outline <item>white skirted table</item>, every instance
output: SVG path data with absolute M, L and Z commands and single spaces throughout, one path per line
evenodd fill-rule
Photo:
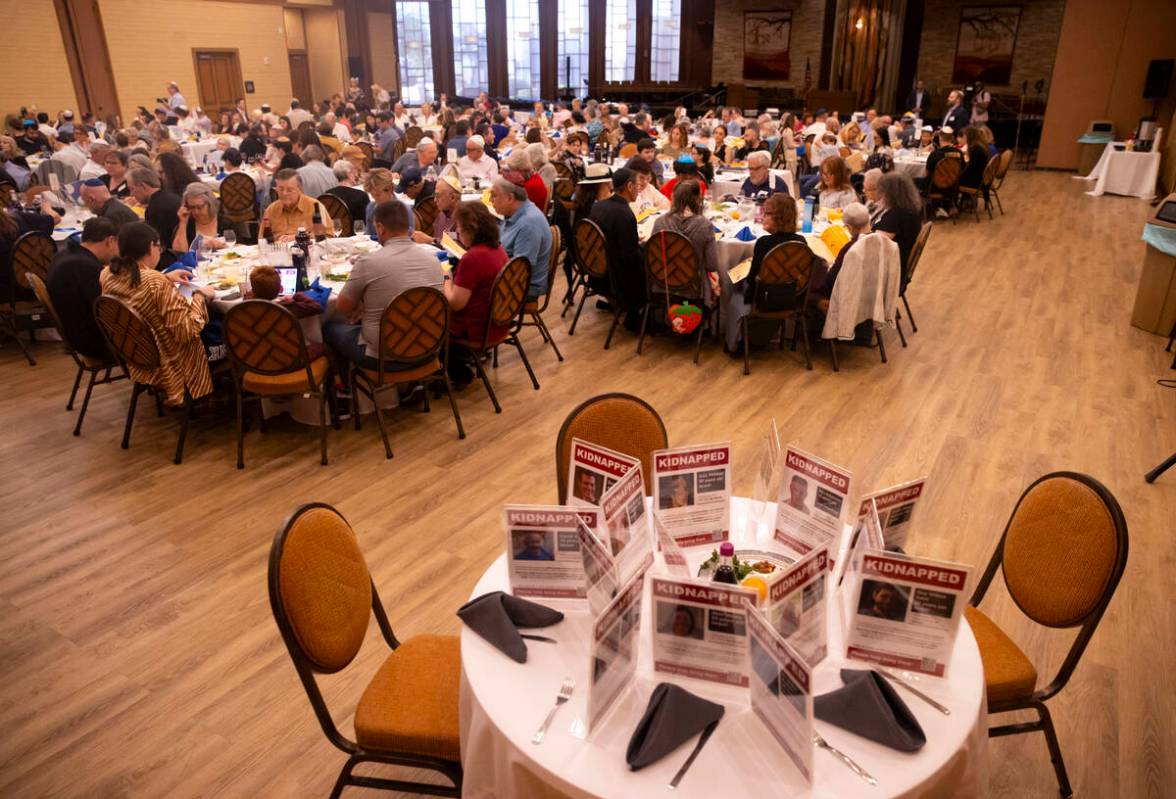
M 1123 142 L 1107 144 L 1099 160 L 1089 175 L 1079 178 L 1096 181 L 1094 188 L 1086 193 L 1092 196 L 1099 196 L 1105 193 L 1138 197 L 1147 200 L 1153 199 L 1161 161 L 1161 152 L 1154 150 L 1147 152 L 1131 151 L 1116 149 L 1116 144 L 1122 148 Z
M 628 771 L 624 751 L 655 685 L 668 678 L 653 672 L 648 642 L 650 615 L 646 590 L 637 678 L 598 730 L 585 738 L 587 688 L 589 684 L 589 615 L 570 603 L 548 603 L 566 612 L 563 622 L 538 632 L 559 640 L 557 645 L 528 641 L 528 663 L 516 664 L 469 629 L 463 629 L 460 716 L 465 799 L 648 797 L 666 795 L 666 785 L 694 745 L 693 739 L 653 765 L 636 772 Z M 748 704 L 747 690 L 690 680 L 675 680 L 697 694 L 726 706 L 726 715 L 674 794 L 700 798 L 803 795 L 817 797 L 981 797 L 987 784 L 986 705 L 982 664 L 972 630 L 962 619 L 946 678 L 919 678 L 918 687 L 952 710 L 948 717 L 898 689 L 926 732 L 927 744 L 918 753 L 902 753 L 817 720 L 816 732 L 848 754 L 879 780 L 877 787 L 869 787 L 829 752 L 815 751 L 815 781 L 809 794 L 799 773 Z M 830 595 L 829 655 L 814 671 L 816 695 L 841 686 L 838 672 L 845 664 L 836 595 Z M 753 503 L 734 500 L 732 534 L 737 546 L 764 548 L 771 532 L 762 523 L 753 535 L 745 534 L 743 522 Z M 529 742 L 568 675 L 577 680 L 574 694 L 561 709 L 541 746 Z M 510 590 L 504 555 L 493 562 L 473 591 L 474 597 L 493 590 Z M 710 552 L 701 548 L 687 552 L 694 567 Z

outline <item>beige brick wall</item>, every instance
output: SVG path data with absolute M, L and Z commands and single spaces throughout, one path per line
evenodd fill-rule
M 21 106 L 33 105 L 53 116 L 61 109 L 78 110 L 77 99 L 65 54 L 53 0 L 13 0 L 13 11 L 5 15 L 5 45 L 0 51 L 0 114 L 16 113 Z
M 331 9 L 308 9 L 304 10 L 304 18 L 311 83 L 314 101 L 320 101 L 337 92 L 345 92 L 344 63 L 345 44 L 341 38 L 342 12 Z
M 1053 68 L 1066 0 L 1023 0 L 1019 3 L 962 2 L 958 0 L 927 0 L 919 57 L 919 74 L 933 91 L 938 93 L 952 86 L 951 79 L 959 29 L 960 12 L 961 6 L 994 5 L 1022 5 L 1022 10 L 1014 52 L 1011 78 L 1009 86 L 990 86 L 992 90 L 1000 92 L 1017 92 L 1023 79 L 1029 81 L 1031 87 L 1037 80 L 1045 78 L 1048 85 Z
M 277 5 L 191 0 L 172 0 L 149 7 L 139 0 L 99 0 L 116 84 L 124 118 L 130 118 L 138 105 L 154 108 L 154 99 L 163 95 L 167 81 L 176 79 L 190 104 L 199 103 L 192 49 L 208 48 L 213 49 L 234 48 L 238 50 L 243 80 L 255 82 L 256 94 L 245 96 L 251 108 L 268 101 L 280 112 L 287 108 L 292 95 L 282 6 Z
M 817 0 L 716 0 L 715 9 L 712 79 L 713 83 L 741 84 L 752 86 L 792 86 L 799 89 L 803 87 L 806 57 L 811 63 L 812 87 L 816 89 L 819 77 L 820 55 L 825 3 Z M 792 9 L 792 27 L 790 41 L 791 66 L 789 79 L 779 81 L 743 80 L 743 11 L 748 10 L 775 10 L 788 8 Z

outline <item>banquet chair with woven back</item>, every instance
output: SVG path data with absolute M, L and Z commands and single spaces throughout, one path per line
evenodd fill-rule
M 669 447 L 665 425 L 657 411 L 645 401 L 633 395 L 622 393 L 606 393 L 586 400 L 570 412 L 562 424 L 557 437 L 555 450 L 557 484 L 560 504 L 567 503 L 569 470 L 573 439 L 577 438 L 630 456 L 641 461 L 646 494 L 652 494 L 652 452 Z
M 951 150 L 937 163 L 927 185 L 927 198 L 929 211 L 937 207 L 943 208 L 955 202 L 958 192 L 959 180 L 964 168 L 964 162 L 962 154 L 955 150 Z M 954 225 L 956 216 L 952 215 L 952 220 Z
M 1000 152 L 996 158 L 998 162 L 992 185 L 989 190 L 990 195 L 996 202 L 1001 214 L 1004 215 L 1003 206 L 999 197 L 999 191 L 1003 186 L 1007 174 L 1011 166 L 1014 154 L 1010 148 Z
M 420 141 L 425 136 L 422 128 L 416 125 L 411 125 L 405 130 L 404 137 L 405 144 L 408 149 L 415 149 Z
M 575 189 L 575 183 L 574 176 L 571 170 L 563 161 L 556 160 L 551 162 L 556 172 L 557 178 L 552 187 L 552 192 L 554 199 L 565 211 L 570 212 L 573 206 L 573 200 Z
M 1073 795 L 1047 702 L 1068 684 L 1124 573 L 1128 554 L 1128 528 L 1119 504 L 1107 488 L 1087 474 L 1056 472 L 1044 475 L 1029 486 L 1021 496 L 964 613 L 977 641 L 983 665 L 989 714 L 1034 710 L 1037 720 L 989 727 L 990 738 L 1039 731 L 1044 733 L 1062 797 Z M 1037 669 L 1020 648 L 979 608 L 999 568 L 1016 609 L 1038 625 L 1054 629 L 1079 629 L 1054 678 L 1046 687 L 1037 689 Z
M 39 301 L 45 308 L 56 330 L 77 368 L 74 382 L 66 407 L 67 411 L 72 410 L 83 375 L 89 374 L 87 387 L 73 432 L 73 436 L 79 436 L 92 394 L 93 388 L 97 385 L 104 385 L 126 378 L 123 374 L 114 375 L 113 371 L 119 367 L 117 360 L 109 353 L 103 358 L 95 358 L 78 352 L 69 345 L 64 328 L 43 280 L 36 273 L 29 273 L 27 277 L 33 290 Z
M 623 159 L 628 159 L 637 155 L 638 149 L 636 143 L 630 142 L 621 146 L 618 152 L 618 156 Z
M 243 240 L 250 238 L 246 233 L 249 229 L 249 223 L 258 221 L 259 217 L 257 206 L 257 186 L 252 177 L 242 172 L 228 174 L 219 186 L 220 214 L 226 222 L 231 223 L 239 237 Z
M 164 417 L 161 387 L 139 382 L 132 377 L 130 370 L 132 366 L 142 371 L 158 371 L 161 367 L 161 357 L 153 331 L 129 305 L 117 298 L 103 295 L 94 300 L 94 316 L 110 350 L 133 385 L 121 447 L 128 450 L 139 394 L 150 393 L 154 395 L 158 416 Z M 183 452 L 191 417 L 192 398 L 185 388 L 183 403 L 180 409 L 180 430 L 173 462 L 178 465 L 182 463 Z
M 230 308 L 224 319 L 223 336 L 231 361 L 235 387 L 237 425 L 237 469 L 244 469 L 244 401 L 287 397 L 309 396 L 319 402 L 321 465 L 327 465 L 327 414 L 328 402 L 333 406 L 332 370 L 330 360 L 324 355 L 310 358 L 302 326 L 289 310 L 274 302 L 256 299 L 244 301 Z
M 966 203 L 973 211 L 976 221 L 980 221 L 979 212 L 980 200 L 982 196 L 990 221 L 993 217 L 991 207 L 991 191 L 999 165 L 999 156 L 989 159 L 983 172 L 980 186 L 972 187 L 961 185 L 958 188 L 961 210 Z
M 744 375 L 750 375 L 750 324 L 757 320 L 773 321 L 779 325 L 779 346 L 782 350 L 785 337 L 785 324 L 790 320 L 794 321 L 801 336 L 807 369 L 813 368 L 805 318 L 805 308 L 811 273 L 813 254 L 806 245 L 800 242 L 785 242 L 774 247 L 763 257 L 755 282 L 751 310 L 739 320 L 743 345 Z
M 544 294 L 541 298 L 528 299 L 524 306 L 519 323 L 520 327 L 534 326 L 538 329 L 545 343 L 549 344 L 557 356 L 558 361 L 562 362 L 564 359 L 560 351 L 542 317 L 548 306 L 554 289 L 554 283 L 562 254 L 562 235 L 558 226 L 552 225 L 550 228 L 552 244 L 549 252 L 547 281 Z
M 370 142 L 364 141 L 353 142 L 362 152 L 364 156 L 364 166 L 362 171 L 366 172 L 371 168 L 375 157 L 374 147 Z
M 348 755 L 330 795 L 334 799 L 348 786 L 455 797 L 460 796 L 462 784 L 458 705 L 461 667 L 459 637 L 421 634 L 400 642 L 394 633 L 352 528 L 334 507 L 320 502 L 299 506 L 280 527 L 272 542 L 268 570 L 268 595 L 273 616 L 316 717 L 328 741 Z M 318 675 L 335 675 L 347 669 L 359 654 L 372 614 L 390 653 L 362 692 L 354 714 L 355 741 L 347 737 L 338 729 L 317 682 Z M 365 762 L 425 769 L 444 775 L 453 785 L 356 775 L 354 769 Z
M 434 196 L 430 196 L 415 202 L 413 210 L 415 221 L 416 230 L 432 235 L 436 218 L 438 214 L 438 210 Z
M 513 345 L 517 350 L 531 380 L 534 389 L 538 391 L 540 387 L 524 350 L 519 335 L 520 327 L 518 323 L 523 310 L 530 281 L 531 267 L 524 257 L 511 258 L 495 278 L 492 284 L 489 313 L 485 327 L 480 338 L 452 341 L 473 354 L 476 370 L 485 387 L 497 414 L 501 412 L 501 406 L 494 391 L 483 363 L 484 357 L 493 353 L 496 368 L 498 347 L 504 344 Z
M 332 194 L 324 193 L 317 198 L 332 220 L 335 226 L 341 230 L 344 236 L 349 235 L 353 230 L 354 223 L 351 214 L 346 205 L 340 198 Z
M 30 231 L 19 236 L 13 244 L 9 256 L 11 275 L 9 297 L 0 298 L 0 332 L 14 340 L 31 365 L 36 365 L 35 359 L 19 336 L 21 331 L 28 332 L 30 341 L 34 341 L 33 331 L 40 328 L 51 327 L 53 323 L 43 303 L 37 299 L 28 276 L 36 274 L 43 282 L 47 280 L 50 264 L 57 251 L 56 245 L 48 234 L 38 231 Z
M 356 430 L 362 428 L 357 395 L 361 393 L 371 400 L 388 460 L 393 456 L 379 400 L 382 394 L 406 383 L 443 383 L 457 427 L 459 440 L 466 437 L 451 383 L 443 364 L 447 358 L 450 311 L 448 303 L 441 291 L 430 287 L 413 287 L 389 301 L 383 312 L 380 322 L 377 369 L 366 369 L 353 364 L 350 371 L 353 407 L 352 414 Z M 423 410 L 429 412 L 429 396 L 426 384 Z
M 686 302 L 693 304 L 701 309 L 703 318 L 697 329 L 693 362 L 697 365 L 699 361 L 701 343 L 711 312 L 704 300 L 697 255 L 693 244 L 681 233 L 663 230 L 652 235 L 645 248 L 645 260 L 648 301 L 642 311 L 641 326 L 637 347 L 637 354 L 641 355 L 650 314 L 656 308 L 658 312 L 664 311 L 666 324 L 670 326 L 669 311 L 672 304 Z
M 907 291 L 916 271 L 919 265 L 933 226 L 932 222 L 924 222 L 909 255 L 906 272 L 900 283 L 899 297 L 902 301 L 912 328 L 912 334 L 918 332 L 917 325 L 913 317 L 907 297 Z M 902 330 L 900 314 L 896 314 L 896 326 L 905 346 L 905 336 Z
M 607 282 L 609 267 L 604 235 L 597 224 L 588 218 L 577 221 L 573 232 L 575 247 L 576 282 L 568 298 L 574 303 L 576 290 L 581 290 L 581 295 L 568 335 L 573 335 L 585 302 L 591 296 L 605 296 L 593 288 L 590 281 Z M 608 350 L 617 325 L 624 310 L 618 303 L 613 303 L 615 307 L 613 320 L 604 344 L 604 349 Z

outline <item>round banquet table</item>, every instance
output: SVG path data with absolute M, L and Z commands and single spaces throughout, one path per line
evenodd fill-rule
M 893 162 L 896 171 L 903 172 L 909 175 L 913 179 L 920 178 L 926 175 L 926 156 L 919 157 L 896 157 Z
M 982 664 L 970 626 L 961 620 L 946 678 L 912 675 L 919 688 L 952 710 L 946 717 L 901 687 L 896 689 L 923 727 L 929 742 L 919 753 L 901 753 L 818 720 L 814 730 L 879 780 L 877 787 L 869 787 L 828 751 L 814 751 L 814 783 L 810 792 L 794 766 L 750 707 L 747 690 L 653 673 L 650 650 L 650 601 L 647 587 L 644 598 L 636 679 L 593 733 L 586 736 L 590 619 L 584 603 L 549 601 L 567 615 L 560 624 L 538 631 L 561 642 L 555 645 L 529 641 L 527 664 L 517 664 L 465 627 L 461 633 L 462 677 L 459 705 L 465 799 L 508 799 L 512 797 L 646 797 L 664 795 L 668 782 L 695 746 L 696 737 L 645 769 L 631 773 L 624 760 L 627 743 L 657 683 L 670 680 L 726 707 L 726 714 L 675 793 L 687 797 L 810 795 L 814 797 L 980 797 L 987 783 L 986 705 Z M 869 666 L 846 662 L 842 655 L 839 596 L 829 596 L 829 655 L 814 669 L 814 693 L 819 695 L 840 686 L 839 668 Z M 732 502 L 732 539 L 738 547 L 770 548 L 770 525 L 759 523 L 751 534 L 744 527 L 753 502 L 737 499 Z M 559 709 L 542 745 L 529 743 L 568 675 L 577 681 L 571 700 Z M 510 589 L 504 554 L 490 565 L 471 595 Z M 693 569 L 710 552 L 707 547 L 686 551 Z M 847 546 L 848 528 L 841 538 L 839 561 Z M 769 503 L 761 518 L 774 518 L 774 505 Z

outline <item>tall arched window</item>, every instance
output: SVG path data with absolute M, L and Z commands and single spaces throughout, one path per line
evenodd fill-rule
M 652 0 L 650 64 L 651 80 L 675 82 L 679 80 L 680 68 L 681 16 L 681 0 Z
M 559 94 L 569 93 L 583 98 L 588 92 L 587 82 L 589 74 L 589 0 L 559 0 L 558 21 L 558 75 L 556 83 Z
M 455 91 L 458 96 L 475 97 L 480 93 L 489 89 L 487 40 L 485 35 L 486 21 L 485 0 L 451 0 L 451 13 L 453 37 Z
M 540 40 L 538 0 L 507 0 L 506 7 L 507 11 L 506 30 L 507 43 L 508 93 L 510 97 L 533 100 L 541 98 L 541 85 Z
M 396 3 L 397 27 L 397 45 L 400 74 L 400 95 L 402 103 L 418 105 L 434 99 L 434 84 L 429 3 L 421 0 Z
M 636 58 L 636 0 L 606 0 L 605 27 L 605 81 L 634 81 Z

